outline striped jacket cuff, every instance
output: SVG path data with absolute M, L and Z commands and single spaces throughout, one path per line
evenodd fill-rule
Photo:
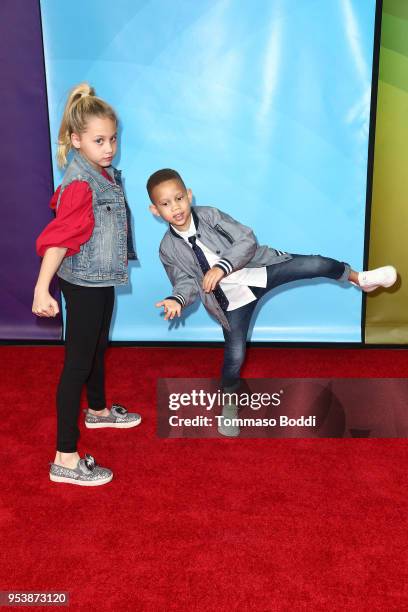
M 230 274 L 233 270 L 233 267 L 231 263 L 228 259 L 224 258 L 218 261 L 215 265 L 215 267 L 218 267 L 222 269 L 226 275 Z
M 176 294 L 176 295 L 169 296 L 164 299 L 171 299 L 176 301 L 183 307 L 184 307 L 186 302 L 185 301 L 184 297 L 180 294 Z

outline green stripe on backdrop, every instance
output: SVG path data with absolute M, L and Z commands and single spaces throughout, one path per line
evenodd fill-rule
M 384 13 L 382 18 L 381 39 L 381 49 L 389 49 L 408 57 L 408 41 L 406 33 L 407 22 L 408 18 L 404 19 L 385 14 Z
M 408 19 L 408 5 L 407 0 L 383 0 L 383 15 L 390 15 L 404 19 Z
M 408 2 L 399 0 L 385 0 L 383 7 L 379 74 L 374 162 L 369 253 L 369 267 L 376 267 L 389 262 L 396 266 L 400 275 L 399 283 L 391 290 L 376 292 L 367 296 L 365 338 L 367 343 L 401 344 L 408 343 L 408 250 L 407 246 L 408 214 L 407 200 L 408 196 Z
M 379 90 L 380 90 L 381 84 L 387 84 L 391 85 L 398 90 L 408 92 L 408 55 L 407 57 L 386 49 L 382 49 L 382 58 L 381 58 Z M 377 123 L 380 119 L 377 113 Z M 380 111 L 376 112 L 383 112 L 382 107 Z M 378 98 L 378 103 L 381 101 Z

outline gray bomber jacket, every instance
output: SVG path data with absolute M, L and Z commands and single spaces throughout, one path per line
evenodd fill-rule
M 261 267 L 271 265 L 292 259 L 290 254 L 265 246 L 259 246 L 252 230 L 216 208 L 203 206 L 194 206 L 192 210 L 197 236 L 207 247 L 217 254 L 220 258 L 217 264 L 228 274 L 245 267 Z M 227 319 L 212 292 L 206 294 L 202 288 L 203 273 L 192 249 L 181 236 L 176 233 L 170 225 L 160 244 L 159 253 L 160 259 L 173 286 L 173 295 L 168 297 L 176 300 L 184 307 L 194 302 L 199 296 L 208 312 L 216 318 L 225 329 L 230 330 Z

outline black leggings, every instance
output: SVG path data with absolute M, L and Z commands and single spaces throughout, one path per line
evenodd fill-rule
M 78 420 L 80 408 L 80 398 L 83 385 L 86 384 L 88 403 L 93 410 L 101 410 L 106 407 L 104 376 L 104 355 L 108 342 L 109 331 L 115 296 L 114 287 L 84 287 L 59 279 L 60 285 L 66 304 L 66 327 L 65 360 L 57 391 L 57 450 L 61 452 L 76 452 L 79 437 Z

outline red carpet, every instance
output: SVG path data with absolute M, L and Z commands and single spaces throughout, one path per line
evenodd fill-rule
M 0 590 L 69 591 L 71 610 L 223 611 L 242 610 L 270 611 L 407 610 L 408 456 L 406 440 L 233 440 L 164 440 L 156 438 L 155 387 L 157 377 L 197 376 L 196 363 L 200 364 L 200 376 L 217 377 L 222 355 L 221 349 L 113 348 L 107 353 L 108 397 L 140 411 L 145 419 L 136 430 L 82 430 L 80 452 L 87 451 L 114 470 L 115 477 L 111 484 L 95 489 L 49 483 L 47 463 L 54 454 L 54 394 L 64 352 L 61 347 L 1 347 L 1 386 L 4 421 L 1 429 L 2 481 L 0 508 L 2 561 Z M 250 349 L 244 376 L 336 377 L 406 377 L 408 369 L 408 352 L 401 350 L 261 349 Z

